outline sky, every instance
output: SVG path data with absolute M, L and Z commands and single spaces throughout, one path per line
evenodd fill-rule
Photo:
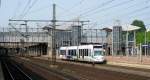
M 117 22 L 115 21 L 119 20 L 120 24 L 131 24 L 133 20 L 138 19 L 144 21 L 145 24 L 147 28 L 150 28 L 150 15 L 149 17 L 150 11 L 150 0 L 1 0 L 0 13 L 0 27 L 8 27 L 9 19 L 35 19 L 40 20 L 38 19 L 47 20 L 51 20 L 52 18 L 52 4 L 56 3 L 56 19 L 59 20 L 73 20 L 77 19 L 82 20 L 90 20 L 89 25 L 88 27 L 95 28 L 100 28 L 105 27 L 112 26 Z M 37 23 L 35 24 L 45 25 L 50 23 Z M 32 27 L 34 26 L 33 24 Z

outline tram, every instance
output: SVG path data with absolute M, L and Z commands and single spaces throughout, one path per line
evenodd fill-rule
M 85 61 L 90 62 L 94 62 L 98 63 L 101 62 L 99 63 L 104 62 L 106 61 L 104 54 L 105 54 L 105 50 L 104 50 L 102 45 L 81 45 L 79 46 L 74 46 L 60 47 L 59 52 L 59 57 L 60 59 L 69 60 Z

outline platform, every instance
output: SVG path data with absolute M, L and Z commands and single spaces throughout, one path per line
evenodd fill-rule
M 4 80 L 3 71 L 2 72 L 1 60 L 0 62 L 0 80 Z

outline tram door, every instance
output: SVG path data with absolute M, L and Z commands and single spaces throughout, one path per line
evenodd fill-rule
M 84 50 L 86 49 L 82 49 L 82 59 L 84 59 L 84 53 L 85 51 Z
M 81 55 L 81 49 L 79 49 L 79 59 Z
M 80 58 L 84 59 L 84 49 L 79 49 L 79 58 Z

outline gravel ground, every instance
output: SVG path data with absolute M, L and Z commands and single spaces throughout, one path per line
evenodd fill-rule
M 111 68 L 107 70 L 106 69 L 102 69 L 95 67 L 89 67 L 81 65 L 72 64 L 68 64 L 71 62 L 64 61 L 66 62 L 61 63 L 63 62 L 59 62 L 57 63 L 57 67 L 52 69 L 55 70 L 62 72 L 62 73 L 70 75 L 74 77 L 79 80 L 150 80 L 150 77 L 146 77 L 138 75 L 133 74 L 114 71 L 110 70 L 110 69 L 114 69 L 110 67 Z M 50 68 L 49 65 L 50 63 L 46 60 L 34 59 L 28 58 L 27 62 L 28 61 L 30 61 L 35 63 L 36 64 L 44 66 L 48 68 Z M 120 70 L 120 69 L 121 68 L 117 69 Z M 79 63 L 82 64 L 84 63 Z M 49 75 L 44 75 L 47 76 Z M 53 80 L 52 78 L 51 80 Z M 55 80 L 57 80 L 56 78 Z
M 51 69 L 49 65 L 35 62 L 29 61 L 29 59 L 22 60 L 24 59 L 20 60 L 19 58 L 11 58 L 13 59 L 27 68 L 33 72 L 39 75 L 45 79 L 48 80 L 77 80 L 77 79 L 71 76 L 67 75 L 64 74 L 59 72 L 60 71 L 54 70 L 52 68 Z

